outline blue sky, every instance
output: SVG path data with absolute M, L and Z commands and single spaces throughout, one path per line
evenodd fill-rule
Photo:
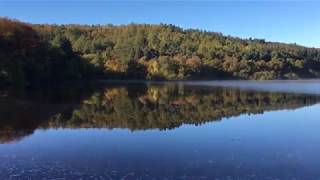
M 184 28 L 195 28 L 223 33 L 223 34 L 247 38 L 251 37 L 256 38 L 261 38 L 271 41 L 275 41 L 291 43 L 296 43 L 311 47 L 320 47 L 320 2 L 313 1 L 303 2 L 298 0 L 292 1 L 273 1 L 269 0 L 253 1 L 244 1 L 240 0 L 234 1 L 195 1 L 190 0 L 182 1 L 155 1 L 150 0 L 112 1 L 103 0 L 97 1 L 81 0 L 76 2 L 76 0 L 35 0 L 31 1 L 27 0 L 0 0 L 0 16 L 5 16 L 33 23 L 82 24 L 107 24 L 150 23 L 154 24 L 163 23 L 169 23 L 177 25 Z

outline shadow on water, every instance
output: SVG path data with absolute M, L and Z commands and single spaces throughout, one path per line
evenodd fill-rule
M 320 102 L 320 97 L 313 95 L 271 92 L 266 92 L 224 87 L 214 87 L 192 86 L 172 83 L 168 84 L 127 84 L 125 85 L 109 83 L 98 87 L 92 86 L 72 88 L 66 88 L 26 91 L 22 92 L 8 91 L 1 92 L 0 101 L 0 142 L 5 143 L 17 141 L 24 137 L 32 134 L 37 129 L 62 128 L 105 128 L 109 129 L 116 128 L 125 128 L 133 131 L 153 129 L 166 130 L 176 128 L 184 124 L 189 124 L 200 125 L 207 122 L 218 121 L 228 117 L 237 116 L 244 114 L 256 114 L 268 111 L 288 109 L 294 109 L 315 104 Z

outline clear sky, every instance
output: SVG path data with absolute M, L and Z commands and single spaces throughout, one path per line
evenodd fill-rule
M 311 47 L 320 47 L 320 1 L 304 2 L 298 0 L 292 1 L 271 1 L 267 0 L 255 1 L 242 1 L 242 0 L 222 2 L 222 1 L 195 1 L 190 0 L 182 1 L 164 1 L 148 0 L 140 1 L 136 0 L 126 1 L 114 1 L 102 0 L 98 1 L 82 0 L 76 2 L 76 0 L 6 0 L 0 0 L 0 16 L 5 16 L 33 23 L 82 24 L 107 24 L 150 23 L 154 24 L 163 23 L 169 23 L 177 25 L 184 28 L 195 28 L 223 33 L 223 34 L 247 38 L 251 37 L 256 38 L 261 38 L 271 41 L 277 41 L 291 43 L 296 43 Z

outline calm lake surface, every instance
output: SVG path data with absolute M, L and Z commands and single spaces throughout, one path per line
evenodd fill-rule
M 0 179 L 199 179 L 320 179 L 320 81 L 310 80 L 308 81 L 269 81 L 265 82 L 245 81 L 212 81 L 156 83 L 126 83 L 120 82 L 106 83 L 97 87 L 60 88 L 47 90 L 33 90 L 22 92 L 0 90 Z

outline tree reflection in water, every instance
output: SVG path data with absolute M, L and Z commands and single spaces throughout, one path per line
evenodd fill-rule
M 24 137 L 31 134 L 37 129 L 60 128 L 126 128 L 134 131 L 138 130 L 157 129 L 164 130 L 176 128 L 183 124 L 192 124 L 199 125 L 206 122 L 219 121 L 224 118 L 246 114 L 255 114 L 273 110 L 292 109 L 315 104 L 320 101 L 320 97 L 313 95 L 252 91 L 229 88 L 217 87 L 188 86 L 181 84 L 142 84 L 116 85 L 108 84 L 106 87 L 88 90 L 79 89 L 75 90 L 46 91 L 18 94 L 2 94 L 0 101 L 0 142 L 5 143 L 19 140 Z

